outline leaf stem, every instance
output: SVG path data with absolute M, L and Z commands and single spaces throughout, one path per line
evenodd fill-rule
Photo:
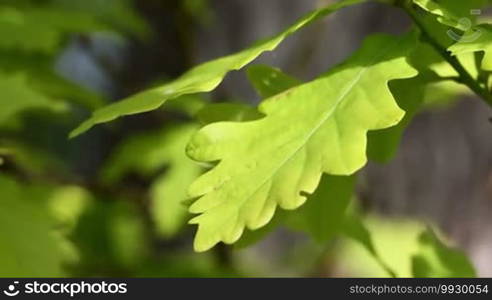
M 425 26 L 421 21 L 412 7 L 411 1 L 400 1 L 399 6 L 409 15 L 416 25 L 421 31 L 423 40 L 432 46 L 442 57 L 445 60 L 452 66 L 459 75 L 459 82 L 469 87 L 474 93 L 485 101 L 488 105 L 492 107 L 492 95 L 487 89 L 482 87 L 478 81 L 474 79 L 466 69 L 455 56 L 453 56 L 435 39 L 432 36 L 427 30 Z

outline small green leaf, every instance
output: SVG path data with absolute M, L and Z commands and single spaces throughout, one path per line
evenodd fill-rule
M 113 104 L 95 111 L 92 116 L 72 132 L 69 136 L 74 137 L 88 130 L 97 124 L 108 122 L 122 116 L 146 112 L 156 109 L 162 105 L 168 100 L 174 98 L 187 94 L 191 94 L 212 91 L 220 84 L 228 72 L 241 69 L 255 59 L 264 52 L 273 50 L 287 37 L 295 32 L 317 20 L 342 8 L 363 2 L 366 0 L 344 0 L 322 9 L 316 10 L 308 14 L 295 23 L 286 30 L 271 38 L 258 42 L 251 47 L 238 53 L 217 59 L 198 66 L 189 71 L 176 80 L 160 87 L 145 91 Z
M 197 133 L 188 146 L 187 153 L 196 160 L 208 162 L 221 161 L 215 168 L 198 179 L 190 188 L 190 196 L 199 198 L 190 208 L 190 212 L 200 214 L 190 222 L 199 225 L 194 247 L 198 251 L 207 250 L 220 241 L 232 243 L 239 239 L 245 227 L 257 229 L 267 224 L 272 217 L 277 206 L 287 209 L 296 209 L 306 201 L 306 194 L 314 193 L 323 172 L 334 175 L 350 175 L 366 164 L 366 131 L 391 127 L 401 120 L 404 113 L 396 104 L 387 84 L 390 80 L 413 77 L 417 72 L 407 64 L 406 56 L 415 44 L 415 35 L 409 35 L 402 38 L 382 35 L 370 37 L 355 55 L 343 64 L 318 79 L 288 90 L 266 100 L 260 106 L 258 110 L 266 116 L 259 120 L 244 123 L 224 122 L 208 125 Z
M 319 185 L 314 193 L 308 196 L 307 202 L 287 219 L 287 223 L 295 229 L 307 232 L 318 242 L 325 242 L 330 239 L 342 229 L 345 218 L 345 213 L 353 193 L 355 182 L 355 176 L 339 176 L 323 175 Z M 278 69 L 263 65 L 254 65 L 248 69 L 248 77 L 257 92 L 263 97 L 271 97 L 303 83 L 301 81 L 284 73 Z M 264 228 L 271 228 L 270 224 L 258 230 L 263 232 L 259 236 L 263 235 Z M 243 241 L 242 237 L 239 242 Z

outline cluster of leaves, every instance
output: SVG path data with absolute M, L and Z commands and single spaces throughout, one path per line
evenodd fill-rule
M 77 94 L 79 102 L 96 109 L 91 117 L 73 131 L 71 137 L 77 136 L 98 124 L 109 122 L 123 116 L 147 112 L 161 108 L 178 111 L 186 116 L 186 122 L 136 136 L 123 142 L 101 172 L 100 181 L 110 188 L 130 174 L 153 178 L 149 193 L 151 218 L 159 235 L 168 239 L 181 231 L 188 218 L 188 212 L 195 215 L 189 223 L 198 225 L 194 246 L 196 251 L 206 251 L 220 243 L 249 245 L 258 240 L 279 223 L 308 233 L 323 244 L 339 235 L 361 244 L 389 276 L 474 276 L 473 267 L 462 253 L 446 246 L 431 228 L 419 228 L 420 236 L 410 257 L 404 258 L 411 263 L 411 273 L 401 271 L 387 260 L 371 235 L 370 228 L 354 203 L 354 188 L 358 171 L 369 161 L 388 162 L 397 150 L 403 132 L 416 114 L 444 98 L 449 99 L 463 93 L 475 92 L 491 104 L 489 73 L 492 69 L 492 31 L 486 24 L 465 27 L 461 21 L 470 10 L 485 6 L 489 1 L 421 0 L 381 1 L 405 9 L 414 20 L 415 26 L 408 33 L 398 36 L 379 34 L 368 37 L 351 57 L 313 80 L 304 82 L 271 66 L 255 65 L 246 68 L 249 81 L 263 100 L 257 108 L 237 103 L 208 103 L 201 94 L 213 91 L 231 71 L 243 69 L 264 52 L 275 50 L 286 38 L 312 23 L 341 9 L 363 3 L 369 0 L 343 0 L 307 14 L 285 30 L 240 52 L 199 65 L 175 80 L 101 108 L 99 98 L 60 77 L 53 70 L 53 62 L 69 33 L 127 30 L 142 34 L 142 25 L 122 5 L 116 11 L 99 8 L 102 1 L 50 1 L 44 6 L 37 6 L 28 1 L 18 1 L 15 5 L 0 3 L 0 29 L 19 33 L 0 42 L 1 58 L 9 63 L 1 64 L 0 83 L 3 88 L 0 129 L 18 130 L 21 113 L 31 109 L 45 108 L 59 112 L 68 111 L 65 96 Z M 146 247 L 145 233 L 140 219 L 132 215 L 126 204 L 89 200 L 95 196 L 77 186 L 53 186 L 40 203 L 53 215 L 53 220 L 42 220 L 26 230 L 26 235 L 51 236 L 51 227 L 61 221 L 71 224 L 60 235 L 70 232 L 81 241 L 99 236 L 97 243 L 79 243 L 78 254 L 93 262 L 91 269 L 109 260 L 131 269 L 146 263 L 137 247 Z M 9 206 L 29 204 L 29 191 L 37 188 L 16 182 L 6 176 L 0 179 L 9 195 L 4 204 Z M 60 247 L 55 234 L 34 257 L 42 261 L 69 259 L 75 256 L 68 246 Z M 3 255 L 23 264 L 13 265 L 9 274 L 31 275 L 40 273 L 26 268 L 23 253 L 16 250 L 26 242 L 4 232 L 15 248 Z M 0 153 L 22 153 L 21 141 L 0 141 Z M 480 37 L 472 41 L 454 41 L 446 33 L 453 29 L 463 37 L 480 31 Z M 77 202 L 75 211 L 62 211 L 63 201 Z M 36 27 L 28 23 L 45 18 L 51 21 Z M 7 222 L 15 222 L 36 215 L 6 218 Z M 89 225 L 105 223 L 104 231 Z M 19 154 L 13 157 L 22 165 L 22 157 L 26 155 Z M 10 55 L 11 51 L 22 51 L 22 57 Z M 1 228 L 23 227 L 9 223 Z M 68 24 L 65 20 L 68 14 L 75 22 Z M 57 250 L 67 254 L 53 256 Z M 101 251 L 109 255 L 96 258 Z M 51 274 L 60 275 L 58 269 Z
M 199 226 L 195 239 L 195 250 L 202 251 L 208 250 L 219 242 L 233 243 L 239 240 L 245 229 L 256 230 L 269 223 L 278 207 L 288 210 L 299 209 L 295 214 L 296 223 L 318 238 L 323 240 L 339 230 L 350 236 L 358 236 L 371 252 L 375 253 L 360 222 L 358 233 L 346 233 L 344 214 L 352 194 L 354 175 L 370 159 L 381 162 L 390 160 L 397 148 L 404 129 L 417 113 L 438 99 L 455 97 L 459 93 L 474 92 L 491 104 L 489 73 L 492 69 L 491 50 L 492 36 L 489 24 L 465 25 L 462 18 L 473 18 L 469 11 L 487 6 L 488 1 L 416 0 L 411 1 L 382 1 L 406 9 L 416 25 L 410 32 L 402 36 L 376 35 L 368 37 L 359 50 L 344 62 L 313 80 L 305 83 L 268 66 L 254 66 L 247 69 L 249 80 L 264 100 L 258 107 L 255 115 L 250 108 L 223 106 L 204 107 L 197 115 L 209 115 L 213 120 L 193 135 L 186 148 L 187 155 L 196 161 L 209 164 L 210 170 L 195 180 L 189 189 L 189 212 L 197 215 L 189 222 Z M 184 95 L 208 92 L 216 88 L 231 70 L 240 70 L 264 52 L 273 50 L 288 36 L 317 20 L 346 7 L 366 2 L 362 0 L 345 0 L 310 13 L 276 36 L 259 42 L 244 51 L 197 66 L 176 80 L 162 86 L 143 92 L 94 112 L 93 116 L 72 132 L 73 137 L 98 124 L 111 121 L 119 117 L 154 110 L 172 99 L 178 99 Z M 473 271 L 433 273 L 424 255 L 415 258 L 415 275 L 473 275 Z M 444 247 L 432 233 L 425 231 L 422 235 L 421 242 L 437 249 Z M 462 39 L 456 42 L 449 35 L 449 30 L 459 33 Z M 481 34 L 471 42 L 465 37 L 476 32 Z
M 73 156 L 77 157 L 77 145 L 67 147 L 66 130 L 76 125 L 79 111 L 97 109 L 107 101 L 103 96 L 63 77 L 56 68 L 59 56 L 75 37 L 89 37 L 96 34 L 109 37 L 144 39 L 150 36 L 149 28 L 135 13 L 130 1 L 73 0 L 25 1 L 0 0 L 0 89 L 0 220 L 0 276 L 22 277 L 118 275 L 138 276 L 210 276 L 227 273 L 218 267 L 214 257 L 207 254 L 198 256 L 185 252 L 162 257 L 151 257 L 151 240 L 138 205 L 128 196 L 106 192 L 101 188 L 95 188 L 84 183 L 67 162 Z M 152 190 L 152 198 L 163 199 L 174 197 L 184 198 L 186 187 L 199 173 L 200 168 L 185 159 L 184 147 L 191 132 L 197 126 L 185 125 L 179 129 L 159 132 L 152 136 L 151 144 L 155 145 L 156 139 L 161 141 L 159 153 L 149 153 L 146 168 L 141 161 L 134 161 L 143 173 L 166 165 L 175 166 L 176 171 L 171 170 L 157 179 Z M 173 220 L 183 220 L 186 210 L 171 204 L 180 202 L 171 200 L 165 203 L 155 202 L 156 221 L 160 232 L 165 236 L 175 234 L 182 224 Z M 109 187 L 134 166 L 126 160 L 123 145 L 122 152 L 107 163 L 101 175 L 101 185 Z M 153 149 L 138 138 L 128 141 L 128 147 L 143 145 L 147 150 Z M 196 105 L 192 99 L 186 107 L 191 109 Z M 181 189 L 183 195 L 171 193 Z M 182 181 L 185 176 L 191 177 L 188 182 Z

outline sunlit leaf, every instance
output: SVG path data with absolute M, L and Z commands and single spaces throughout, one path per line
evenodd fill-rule
M 407 63 L 405 57 L 416 42 L 413 35 L 401 38 L 379 35 L 367 40 L 360 51 L 346 62 L 320 78 L 287 91 L 264 101 L 258 110 L 267 116 L 256 121 L 242 123 L 224 122 L 208 125 L 194 136 L 187 149 L 189 155 L 199 161 L 221 161 L 214 169 L 198 179 L 190 188 L 191 197 L 200 197 L 190 208 L 190 212 L 198 214 L 191 222 L 199 225 L 194 248 L 199 251 L 207 250 L 218 242 L 234 243 L 240 236 L 245 227 L 256 229 L 265 225 L 272 217 L 277 206 L 287 209 L 296 209 L 306 201 L 305 193 L 313 193 L 323 172 L 334 175 L 350 175 L 366 164 L 366 131 L 386 128 L 397 124 L 405 113 L 397 106 L 387 86 L 389 80 L 412 77 L 417 73 Z
M 284 39 L 298 30 L 310 24 L 316 20 L 347 6 L 364 2 L 364 0 L 346 0 L 336 3 L 325 8 L 317 10 L 308 14 L 295 23 L 286 30 L 271 38 L 258 42 L 251 47 L 238 53 L 207 62 L 192 69 L 176 80 L 160 87 L 145 91 L 103 108 L 95 111 L 91 117 L 83 123 L 70 134 L 71 138 L 88 130 L 97 124 L 108 122 L 122 116 L 146 112 L 156 109 L 165 103 L 167 100 L 181 96 L 185 94 L 191 94 L 203 92 L 208 92 L 216 88 L 222 81 L 228 72 L 241 69 L 255 59 L 264 52 L 274 50 Z

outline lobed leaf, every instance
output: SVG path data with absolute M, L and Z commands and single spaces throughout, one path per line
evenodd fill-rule
M 215 168 L 198 179 L 190 188 L 190 196 L 199 198 L 190 208 L 190 212 L 200 214 L 190 222 L 199 226 L 195 241 L 195 250 L 200 251 L 207 250 L 219 242 L 233 243 L 240 237 L 245 227 L 256 229 L 265 225 L 272 217 L 277 206 L 286 209 L 296 209 L 306 201 L 306 194 L 314 193 L 323 172 L 334 175 L 350 175 L 366 164 L 366 135 L 368 131 L 391 127 L 401 120 L 404 113 L 397 105 L 388 87 L 388 81 L 416 76 L 416 71 L 406 62 L 406 56 L 415 44 L 415 36 L 396 37 L 383 35 L 377 35 L 368 39 L 357 53 L 343 64 L 314 81 L 295 87 L 268 99 L 260 105 L 259 111 L 266 116 L 259 120 L 244 123 L 220 122 L 206 126 L 196 134 L 188 146 L 187 153 L 196 160 L 209 162 L 220 161 Z
M 343 224 L 345 220 L 347 208 L 352 197 L 355 184 L 355 176 L 339 176 L 323 175 L 319 184 L 315 192 L 308 196 L 307 203 L 300 208 L 295 214 L 290 214 L 286 223 L 295 229 L 307 232 L 318 242 L 325 242 L 329 240 L 342 230 Z M 254 65 L 247 70 L 249 80 L 258 93 L 263 97 L 270 97 L 301 84 L 301 81 L 286 74 L 278 69 L 263 65 Z M 271 230 L 271 222 L 266 226 L 247 235 L 257 238 L 260 237 Z M 239 244 L 244 244 L 244 237 L 239 240 Z
M 342 8 L 363 2 L 366 0 L 345 0 L 333 4 L 329 6 L 312 12 L 306 15 L 284 31 L 271 38 L 258 42 L 251 47 L 238 53 L 211 61 L 198 66 L 192 69 L 174 81 L 154 89 L 142 92 L 121 101 L 95 111 L 91 117 L 83 123 L 70 134 L 70 137 L 74 137 L 88 130 L 98 124 L 111 121 L 122 116 L 141 113 L 156 109 L 162 105 L 168 100 L 187 94 L 191 94 L 211 91 L 217 87 L 222 81 L 228 72 L 241 69 L 255 59 L 264 52 L 273 50 L 287 37 L 295 32 L 317 20 Z

